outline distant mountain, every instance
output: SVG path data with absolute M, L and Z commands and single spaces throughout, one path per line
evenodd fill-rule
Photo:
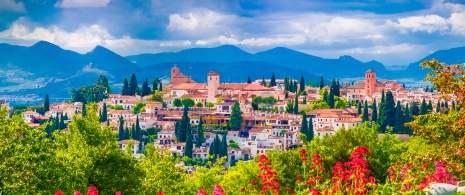
M 141 67 L 155 65 L 159 63 L 197 62 L 229 63 L 236 62 L 252 61 L 259 62 L 265 62 L 282 66 L 288 68 L 310 72 L 317 75 L 322 75 L 327 78 L 359 77 L 364 72 L 370 68 L 376 71 L 378 75 L 384 75 L 388 72 L 381 63 L 374 61 L 366 63 L 361 62 L 350 56 L 342 56 L 338 59 L 326 59 L 293 50 L 283 47 L 278 47 L 265 51 L 252 54 L 246 52 L 234 46 L 229 45 L 226 45 L 214 48 L 194 48 L 185 50 L 178 52 L 151 54 L 146 54 L 127 56 L 127 58 Z
M 416 78 L 424 78 L 428 72 L 431 72 L 427 69 L 423 69 L 420 65 L 423 61 L 428 60 L 435 59 L 439 61 L 441 63 L 445 63 L 450 65 L 455 64 L 460 64 L 465 63 L 465 47 L 456 47 L 458 48 L 453 48 L 445 50 L 440 50 L 433 53 L 427 56 L 416 62 L 410 64 L 404 72 L 409 75 Z

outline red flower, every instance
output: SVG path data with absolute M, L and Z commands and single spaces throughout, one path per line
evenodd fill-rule
M 60 191 L 57 191 L 57 193 L 56 191 L 54 195 L 62 195 L 64 194 Z
M 75 190 L 74 195 L 80 195 L 82 194 L 78 191 L 76 191 Z
M 88 195 L 98 195 L 98 192 L 96 187 L 94 186 L 90 186 L 92 187 L 89 187 L 87 194 Z
M 207 195 L 206 191 L 204 189 L 200 189 L 197 194 L 198 195 Z
M 160 191 L 160 192 L 157 193 L 157 195 L 164 195 L 164 193 Z
M 117 195 L 124 195 L 119 191 L 118 191 L 114 194 Z
M 219 185 L 217 185 L 219 184 L 215 185 L 213 192 L 213 195 L 225 195 L 224 192 L 223 188 Z
M 252 185 L 256 185 L 256 181 L 254 180 L 252 180 L 251 183 Z

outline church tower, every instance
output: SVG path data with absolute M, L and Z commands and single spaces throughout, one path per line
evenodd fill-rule
M 216 96 L 219 85 L 219 76 L 220 76 L 217 72 L 211 71 L 207 74 L 207 85 L 208 91 L 207 102 L 215 102 L 215 96 Z
M 179 73 L 179 69 L 175 64 L 174 66 L 171 70 L 171 82 L 174 82 L 175 79 L 173 78 Z
M 376 91 L 376 72 L 372 71 L 374 70 L 369 69 L 365 74 L 365 93 L 366 95 L 371 97 Z

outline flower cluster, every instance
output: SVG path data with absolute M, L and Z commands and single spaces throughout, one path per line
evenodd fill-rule
M 433 182 L 440 183 L 445 183 L 455 185 L 457 184 L 458 179 L 457 177 L 452 175 L 448 170 L 445 163 L 441 161 L 437 161 L 435 165 L 436 167 L 436 169 L 435 173 L 425 177 L 418 187 L 418 188 L 423 189 L 427 187 L 430 183 L 435 183 Z
M 372 176 L 368 177 L 371 172 L 368 168 L 368 164 L 364 156 L 369 155 L 368 148 L 364 146 L 361 146 L 353 151 L 351 156 L 349 159 L 350 161 L 344 163 L 340 162 L 336 163 L 333 170 L 332 187 L 331 191 L 334 193 L 362 194 L 366 194 L 371 192 L 371 188 L 375 187 L 375 178 Z
M 272 170 L 272 165 L 267 156 L 262 154 L 259 158 L 259 162 L 258 164 L 262 173 L 256 177 L 262 180 L 263 187 L 260 193 L 263 194 L 270 189 L 273 194 L 280 194 L 279 185 L 280 187 L 279 178 L 277 177 L 278 173 L 278 172 Z

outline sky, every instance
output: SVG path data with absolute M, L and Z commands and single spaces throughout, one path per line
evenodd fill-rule
M 89 52 L 98 44 L 124 56 L 145 53 L 171 52 L 191 48 L 205 47 L 209 48 L 227 44 L 234 45 L 250 53 L 254 53 L 278 47 L 285 47 L 309 54 L 327 58 L 337 58 L 343 55 L 350 55 L 362 61 L 376 60 L 388 66 L 395 65 L 406 65 L 415 62 L 437 50 L 465 46 L 465 0 L 251 0 L 245 1 L 235 0 L 26 0 L 0 0 L 0 42 L 18 45 L 30 46 L 40 40 L 49 41 L 63 48 L 81 53 Z

